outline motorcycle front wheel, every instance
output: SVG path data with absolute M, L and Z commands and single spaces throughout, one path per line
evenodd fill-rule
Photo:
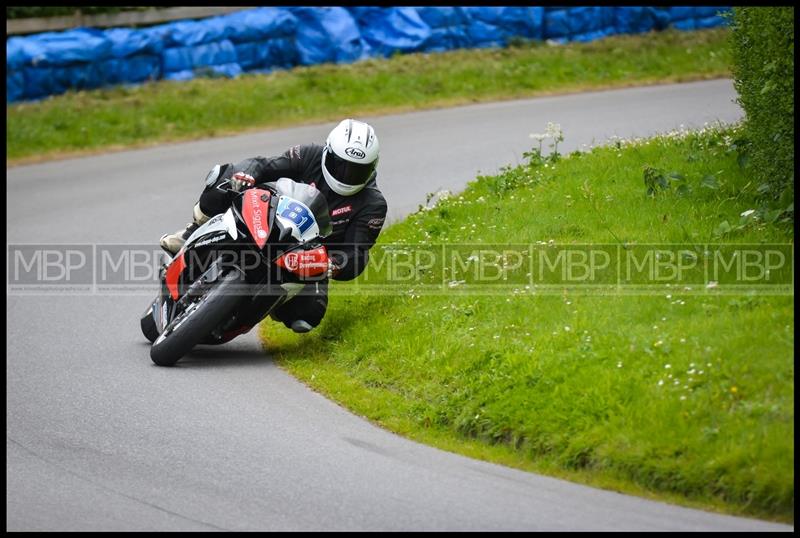
M 185 308 L 183 312 L 176 317 L 154 341 L 150 351 L 150 356 L 154 363 L 160 366 L 172 366 L 195 346 L 205 339 L 211 332 L 229 318 L 242 299 L 241 295 L 234 293 L 233 288 L 243 282 L 242 275 L 238 270 L 233 270 L 222 275 L 209 290 Z

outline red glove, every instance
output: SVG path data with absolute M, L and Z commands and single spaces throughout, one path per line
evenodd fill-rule
M 231 180 L 231 184 L 232 188 L 238 192 L 254 186 L 255 184 L 255 179 L 250 175 L 246 173 L 242 172 L 237 172 L 232 176 Z

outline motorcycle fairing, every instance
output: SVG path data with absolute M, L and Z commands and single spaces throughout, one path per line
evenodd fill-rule
M 186 242 L 184 248 L 197 241 L 197 239 L 208 234 L 216 232 L 227 232 L 231 239 L 236 240 L 238 236 L 238 231 L 236 227 L 235 220 L 232 211 L 230 210 L 214 216 L 192 233 Z
M 165 279 L 166 285 L 172 298 L 177 301 L 179 297 L 179 283 L 180 275 L 186 267 L 185 254 L 185 250 L 181 249 L 166 270 Z
M 263 248 L 267 241 L 269 234 L 269 226 L 268 222 L 269 210 L 269 203 L 271 196 L 270 191 L 259 189 L 249 189 L 244 193 L 241 205 L 242 209 L 241 213 L 250 233 L 258 248 Z

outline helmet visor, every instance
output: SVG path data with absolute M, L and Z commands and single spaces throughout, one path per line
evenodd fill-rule
M 357 163 L 345 160 L 340 158 L 331 151 L 328 151 L 325 160 L 325 166 L 328 172 L 338 181 L 344 184 L 354 186 L 365 184 L 370 178 L 375 170 L 376 166 L 376 161 L 369 163 Z

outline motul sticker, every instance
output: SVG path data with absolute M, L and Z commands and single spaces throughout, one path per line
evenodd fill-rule
M 332 212 L 331 210 L 331 216 L 337 216 L 351 211 L 353 206 L 349 205 L 348 206 L 344 206 L 333 210 Z

